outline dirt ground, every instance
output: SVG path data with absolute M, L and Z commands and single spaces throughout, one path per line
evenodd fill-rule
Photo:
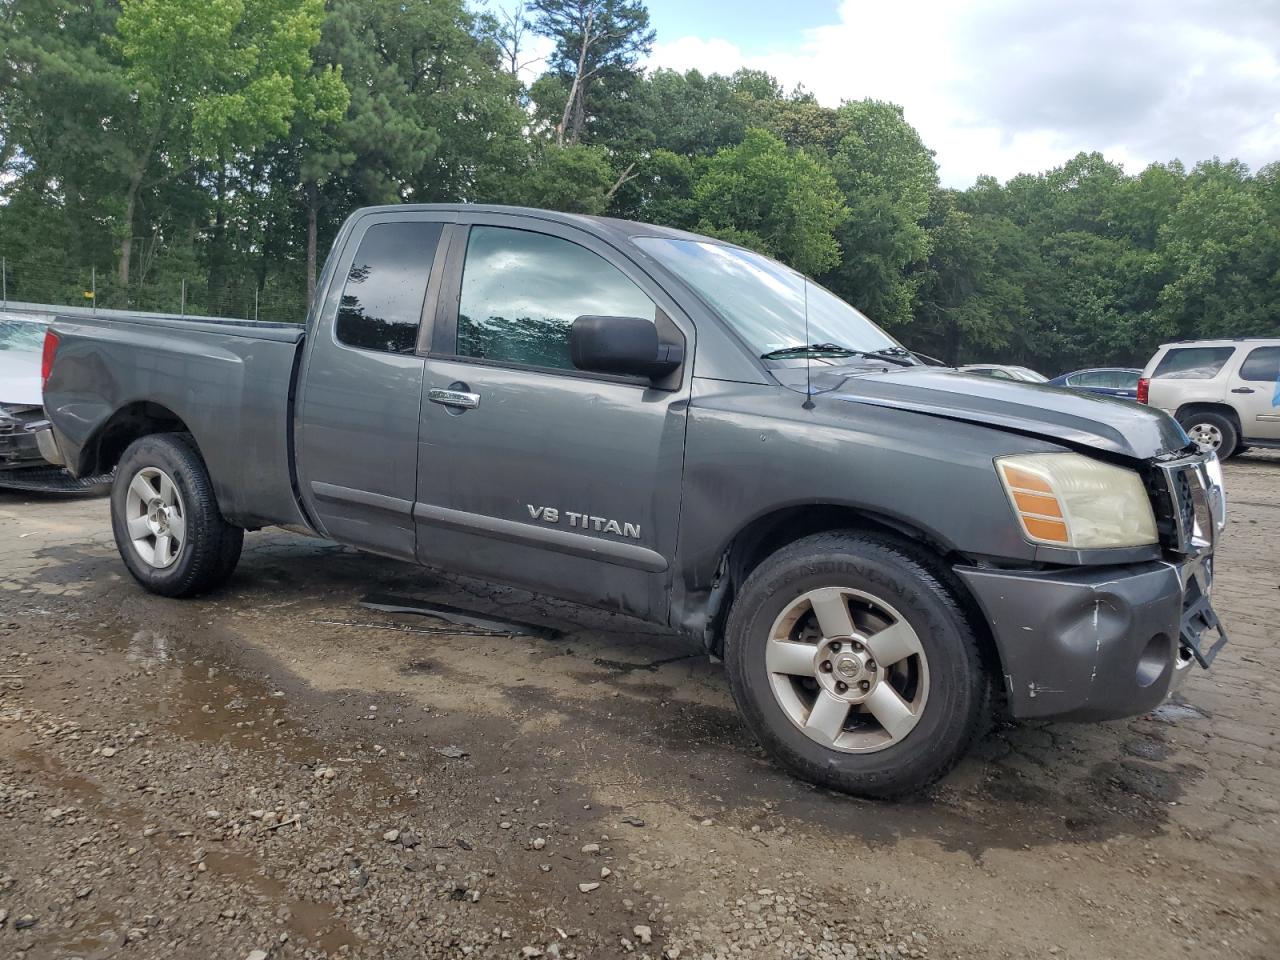
M 625 957 L 1237 958 L 1280 957 L 1280 692 L 1274 648 L 1280 626 L 1280 455 L 1247 454 L 1227 466 L 1232 521 L 1220 549 L 1215 602 L 1234 638 L 1211 673 L 1193 675 L 1177 700 L 1142 718 L 1099 725 L 1032 723 L 998 728 L 930 795 L 908 803 L 871 803 L 812 788 L 774 769 L 743 730 L 732 709 L 721 669 L 654 628 L 565 604 L 424 571 L 276 531 L 251 535 L 231 587 L 201 601 L 169 601 L 145 594 L 125 575 L 111 540 L 106 501 L 0 497 L 0 958 Z M 547 627 L 542 635 L 511 635 L 360 606 L 371 592 L 426 598 Z

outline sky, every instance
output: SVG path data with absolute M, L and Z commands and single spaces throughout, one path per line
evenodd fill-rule
M 1098 150 L 1134 173 L 1152 162 L 1182 159 L 1188 166 L 1210 157 L 1239 158 L 1254 168 L 1280 158 L 1280 0 L 842 0 L 647 0 L 657 40 L 647 66 L 729 73 L 741 66 L 765 69 L 789 89 L 800 83 L 826 105 L 869 97 L 897 102 L 936 156 L 944 186 L 966 187 L 981 173 L 1007 178 L 1057 167 L 1080 151 Z

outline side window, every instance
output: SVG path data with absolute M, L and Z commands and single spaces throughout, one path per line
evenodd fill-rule
M 1004 370 L 996 368 L 993 368 L 989 370 L 981 371 L 987 375 L 1000 379 L 1011 380 L 1015 379 L 1013 376 Z
M 1235 348 L 1230 346 L 1222 347 L 1191 347 L 1170 349 L 1161 360 L 1152 374 L 1152 378 L 1191 379 L 1212 379 L 1222 368 L 1234 352 Z
M 1107 372 L 1101 371 L 1093 371 L 1080 374 L 1073 378 L 1071 382 L 1075 386 L 1098 387 L 1108 387 L 1112 385 L 1110 381 L 1110 376 Z
M 419 221 L 400 221 L 373 225 L 365 232 L 347 275 L 337 314 L 335 332 L 339 342 L 353 347 L 396 354 L 414 354 L 426 287 L 442 229 L 442 224 Z
M 631 280 L 606 260 L 576 243 L 540 233 L 492 226 L 471 227 L 460 294 L 456 353 L 460 356 L 543 368 L 574 369 L 569 350 L 569 329 L 575 318 L 585 315 L 642 317 L 654 322 L 657 307 Z
M 1118 389 L 1131 390 L 1136 390 L 1140 376 L 1138 373 L 1127 371 L 1115 371 L 1114 376 L 1113 386 Z
M 1275 382 L 1280 379 L 1280 346 L 1258 347 L 1252 350 L 1242 365 L 1240 372 L 1240 377 L 1245 380 L 1268 382 Z

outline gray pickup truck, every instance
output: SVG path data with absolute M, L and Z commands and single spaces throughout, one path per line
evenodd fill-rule
M 731 244 L 651 225 L 531 210 L 476 206 L 406 206 L 360 210 L 344 224 L 326 264 L 306 326 L 134 316 L 56 320 L 46 352 L 44 399 L 58 456 L 78 475 L 118 468 L 110 506 L 123 562 L 148 591 L 184 597 L 222 586 L 235 569 L 245 531 L 278 524 L 383 555 L 529 588 L 671 626 L 725 661 L 731 690 L 749 728 L 781 763 L 809 780 L 864 795 L 895 796 L 929 784 L 960 758 L 994 708 L 1016 717 L 1115 718 L 1154 708 L 1196 662 L 1206 668 L 1225 639 L 1209 600 L 1214 542 L 1226 519 L 1219 468 L 1167 415 L 1131 403 L 927 366 L 846 303 L 783 265 Z

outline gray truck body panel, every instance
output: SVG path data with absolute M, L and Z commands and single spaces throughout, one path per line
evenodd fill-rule
M 1158 545 L 1122 551 L 1069 551 L 1033 545 L 1023 537 L 992 464 L 996 456 L 1080 449 L 1137 469 L 1185 453 L 1186 438 L 1168 416 L 1124 401 L 922 367 L 812 368 L 810 404 L 803 364 L 765 364 L 694 292 L 630 241 L 634 236 L 689 236 L 656 226 L 509 208 L 404 205 L 360 211 L 343 226 L 318 284 L 316 304 L 304 327 L 167 318 L 58 319 L 59 348 L 45 397 L 61 450 L 73 472 L 98 466 L 105 438 L 129 420 L 121 411 L 169 415 L 189 429 L 207 463 L 223 515 L 238 525 L 302 527 L 361 549 L 510 583 L 667 624 L 704 639 L 724 608 L 727 559 L 749 533 L 774 517 L 811 507 L 838 510 L 922 540 L 954 566 L 988 621 L 1015 714 L 1117 716 L 1144 709 L 1170 689 L 1174 667 L 1154 678 L 1128 667 L 1097 681 L 1100 661 L 1130 663 L 1132 645 L 1160 632 L 1176 652 L 1180 600 L 1178 562 Z M 647 293 L 685 344 L 685 361 L 672 384 L 483 362 L 455 354 L 459 283 L 467 228 L 477 224 L 517 227 L 571 240 L 607 259 Z M 408 219 L 441 225 L 414 354 L 354 349 L 335 337 L 335 316 L 360 238 L 372 225 Z M 1075 614 L 1103 600 L 1122 613 L 1082 643 Z M 472 392 L 479 406 L 461 411 L 432 401 L 437 390 Z M 1030 637 L 1023 621 L 1035 617 L 1041 625 Z
M 108 426 L 128 416 L 127 411 L 159 407 L 171 412 L 189 429 L 209 467 L 221 510 L 230 521 L 251 528 L 272 524 L 303 525 L 291 484 L 290 451 L 291 394 L 297 347 L 306 332 L 298 325 L 218 322 L 179 318 L 75 318 L 58 318 L 54 325 L 60 339 L 56 367 L 46 387 L 46 410 L 51 413 L 65 462 L 76 475 L 92 470 L 94 445 L 106 439 Z

